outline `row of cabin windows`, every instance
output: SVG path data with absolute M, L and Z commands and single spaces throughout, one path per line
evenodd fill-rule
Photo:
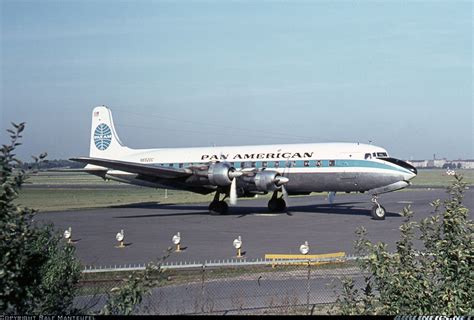
M 289 168 L 297 166 L 297 161 L 263 161 L 259 163 L 261 168 L 274 168 L 285 167 Z M 315 166 L 316 167 L 328 166 L 332 167 L 336 165 L 336 160 L 329 160 L 328 162 L 326 159 L 324 164 L 322 160 L 311 161 L 309 160 L 304 160 L 301 164 L 305 167 Z M 247 168 L 253 168 L 257 167 L 257 162 L 230 162 L 230 166 L 234 167 Z M 174 169 L 174 167 L 181 168 L 196 165 L 201 165 L 199 164 L 187 163 L 185 164 L 181 163 L 177 164 L 171 163 L 167 166 Z M 166 166 L 166 164 L 158 164 L 161 166 Z

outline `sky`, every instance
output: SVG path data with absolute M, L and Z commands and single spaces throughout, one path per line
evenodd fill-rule
M 88 155 L 92 109 L 99 104 L 112 108 L 116 128 L 123 143 L 132 148 L 150 148 L 322 142 L 336 141 L 369 143 L 386 148 L 392 156 L 406 160 L 439 158 L 458 159 L 474 159 L 473 104 L 473 6 L 471 1 L 134 1 L 86 0 L 36 1 L 0 0 L 1 19 L 0 66 L 0 120 L 2 145 L 9 141 L 6 131 L 12 122 L 27 122 L 18 156 L 25 161 L 46 150 L 49 160 Z

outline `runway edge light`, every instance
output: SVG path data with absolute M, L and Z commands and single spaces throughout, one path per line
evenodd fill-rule
M 181 242 L 180 232 L 176 232 L 178 233 L 172 237 L 172 243 L 176 245 L 176 249 L 175 252 L 181 252 L 180 242 Z
M 124 230 L 122 230 L 116 235 L 116 239 L 119 243 L 119 247 L 118 245 L 117 248 L 123 248 L 125 247 L 124 242 Z
M 304 241 L 306 242 L 300 246 L 299 251 L 300 249 L 301 254 L 306 255 L 309 253 L 309 246 L 308 241 Z
M 233 245 L 237 250 L 237 256 L 238 258 L 242 257 L 241 251 L 242 247 L 242 241 L 241 236 L 237 236 L 239 237 L 233 241 Z
M 72 232 L 72 228 L 70 226 L 68 229 L 64 231 L 64 237 L 67 241 L 67 243 L 71 243 Z

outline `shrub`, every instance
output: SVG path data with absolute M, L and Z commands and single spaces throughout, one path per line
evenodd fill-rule
M 80 273 L 80 265 L 74 256 L 74 247 L 61 242 L 61 236 L 56 233 L 52 226 L 38 226 L 33 223 L 33 217 L 37 212 L 32 209 L 15 205 L 14 201 L 18 196 L 22 185 L 28 176 L 28 172 L 21 168 L 21 162 L 15 157 L 14 150 L 22 144 L 18 142 L 25 127 L 25 123 L 21 123 L 8 130 L 11 140 L 10 145 L 2 145 L 0 152 L 0 180 L 1 184 L 0 193 L 0 314 L 64 314 L 76 312 L 72 306 L 75 290 L 75 286 L 79 279 Z M 44 159 L 47 154 L 41 154 L 38 160 Z
M 352 279 L 344 279 L 342 293 L 338 298 L 334 312 L 346 314 L 427 315 L 445 315 L 449 316 L 474 314 L 473 298 L 474 294 L 474 250 L 473 221 L 468 218 L 468 209 L 462 205 L 463 195 L 466 185 L 462 180 L 462 176 L 456 175 L 452 184 L 448 189 L 449 198 L 443 203 L 439 200 L 432 202 L 434 213 L 420 222 L 413 221 L 413 212 L 409 206 L 403 210 L 404 222 L 400 227 L 400 239 L 396 244 L 395 253 L 388 252 L 386 243 L 371 243 L 367 238 L 366 230 L 362 228 L 357 229 L 358 239 L 356 243 L 356 249 L 359 255 L 367 257 L 358 261 L 362 270 L 368 273 L 362 289 L 357 289 Z M 419 251 L 414 244 L 414 240 L 419 240 Z

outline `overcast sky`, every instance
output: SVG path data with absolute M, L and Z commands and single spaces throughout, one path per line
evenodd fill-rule
M 23 145 L 18 154 L 26 161 L 30 156 L 47 150 L 50 159 L 88 155 L 91 115 L 93 106 L 104 104 L 113 109 L 117 132 L 124 143 L 133 148 L 173 147 L 340 141 L 369 142 L 385 148 L 394 156 L 404 159 L 441 158 L 474 158 L 473 123 L 473 50 L 472 2 L 435 1 L 398 1 L 389 3 L 376 1 L 285 1 L 72 1 L 1 1 L 1 139 L 4 144 L 9 138 L 4 133 L 11 121 L 27 123 Z

